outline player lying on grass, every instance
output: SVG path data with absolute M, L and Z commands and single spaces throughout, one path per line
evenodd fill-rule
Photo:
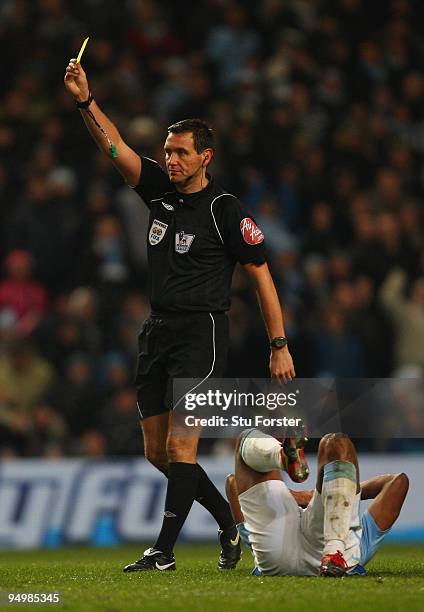
M 282 467 L 282 447 L 278 440 L 253 428 L 241 433 L 235 452 L 235 475 L 227 476 L 226 489 L 233 514 L 243 540 L 251 547 L 256 566 L 253 575 L 281 575 L 342 577 L 348 574 L 366 574 L 364 566 L 374 555 L 399 515 L 408 490 L 408 478 L 404 473 L 379 476 L 360 484 L 356 451 L 350 439 L 342 433 L 329 433 L 321 439 L 318 451 L 318 473 L 315 491 L 291 492 L 282 479 L 280 471 Z M 359 508 L 360 499 L 374 499 L 361 517 Z

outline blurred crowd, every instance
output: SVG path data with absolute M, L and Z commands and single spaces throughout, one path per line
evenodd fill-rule
M 287 333 L 298 377 L 424 377 L 424 78 L 423 3 L 411 0 L 372 2 L 365 0 L 205 0 L 176 2 L 153 0 L 2 0 L 0 4 L 0 52 L 4 62 L 0 107 L 0 457 L 84 455 L 94 457 L 140 453 L 141 445 L 133 385 L 139 327 L 149 313 L 145 240 L 148 213 L 143 204 L 90 140 L 75 104 L 63 87 L 64 69 L 86 35 L 91 36 L 83 61 L 94 97 L 136 151 L 162 161 L 166 126 L 178 119 L 201 116 L 215 127 L 219 148 L 211 170 L 218 181 L 246 204 L 265 234 L 270 265 L 284 309 Z M 267 340 L 255 297 L 243 271 L 237 268 L 234 278 L 228 375 L 267 377 Z M 417 437 L 424 437 L 423 417 L 417 419 Z

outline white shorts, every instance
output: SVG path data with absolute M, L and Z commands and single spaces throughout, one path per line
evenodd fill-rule
M 285 575 L 314 576 L 318 575 L 324 546 L 323 536 L 324 510 L 320 493 L 316 490 L 306 509 L 300 508 L 284 482 L 279 480 L 270 480 L 253 486 L 239 496 L 240 503 L 257 567 L 266 575 Z M 352 508 L 351 526 L 346 545 L 344 557 L 350 568 L 360 563 L 360 545 L 362 530 L 359 514 L 360 493 L 358 493 Z

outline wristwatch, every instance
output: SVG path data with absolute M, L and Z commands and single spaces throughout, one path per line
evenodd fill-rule
M 277 337 L 273 338 L 270 342 L 270 346 L 271 348 L 280 349 L 287 345 L 288 341 L 286 337 L 280 336 L 282 337 Z
M 94 98 L 93 97 L 91 91 L 89 91 L 89 95 L 87 99 L 87 100 L 80 102 L 76 101 L 76 104 L 77 108 L 83 109 L 87 109 L 90 105 Z

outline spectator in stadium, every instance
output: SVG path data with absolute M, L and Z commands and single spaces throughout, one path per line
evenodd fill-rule
M 107 441 L 108 449 L 109 454 L 113 456 L 130 455 L 138 455 L 140 446 L 139 432 L 136 426 L 136 416 L 134 412 L 134 406 L 136 398 L 134 389 L 128 386 L 121 386 L 120 388 L 116 388 L 114 392 L 109 395 L 110 399 L 105 404 L 100 421 L 100 428 Z
M 16 318 L 19 331 L 22 336 L 28 336 L 32 334 L 48 311 L 48 300 L 47 293 L 43 285 L 32 278 L 32 273 L 33 261 L 31 255 L 27 251 L 21 250 L 14 250 L 6 257 L 4 265 L 5 266 L 6 278 L 0 282 L 0 311 L 7 310 L 11 311 Z
M 342 378 L 351 377 L 360 377 L 365 375 L 364 352 L 360 340 L 349 331 L 346 316 L 340 306 L 330 300 L 324 311 L 320 330 L 314 334 L 313 343 L 313 352 L 315 360 L 315 376 L 322 377 L 333 376 Z
M 54 292 L 64 288 L 72 271 L 72 267 L 76 258 L 80 227 L 80 221 L 78 217 L 78 207 L 75 199 L 76 181 L 74 173 L 67 168 L 56 167 L 46 175 L 32 175 L 28 178 L 27 191 L 23 199 L 13 215 L 9 229 L 8 242 L 12 248 L 20 248 L 27 249 L 34 257 L 38 278 Z
M 424 353 L 423 348 L 424 344 L 424 276 L 413 281 L 409 294 L 405 294 L 407 282 L 407 277 L 405 271 L 401 269 L 394 269 L 388 275 L 381 288 L 380 294 L 381 302 L 394 323 L 395 342 L 394 355 L 396 368 L 407 366 L 419 366 L 424 372 Z
M 31 424 L 28 430 L 28 442 L 25 455 L 32 456 L 59 456 L 63 455 L 66 449 L 67 435 L 67 425 L 62 415 L 58 414 L 57 410 L 47 402 L 39 402 L 34 405 L 31 417 Z
M 10 405 L 15 413 L 23 416 L 31 414 L 34 403 L 40 400 L 51 388 L 55 380 L 55 373 L 49 362 L 39 356 L 35 348 L 28 340 L 18 340 L 10 346 L 7 353 L 0 358 L 0 388 L 5 399 Z
M 57 407 L 59 412 L 66 420 L 74 446 L 78 445 L 78 438 L 86 431 L 95 427 L 98 419 L 102 397 L 101 390 L 96 386 L 93 360 L 87 353 L 75 352 L 68 357 L 66 364 L 64 378 L 59 380 L 49 394 L 49 398 L 52 404 Z
M 108 453 L 108 448 L 107 441 L 104 435 L 96 429 L 89 429 L 84 431 L 79 440 L 76 450 L 77 454 L 93 459 L 105 459 Z
M 93 361 L 100 355 L 104 339 L 104 331 L 101 330 L 97 320 L 97 311 L 98 297 L 93 289 L 82 287 L 76 287 L 70 294 L 62 294 L 56 297 L 50 314 L 44 320 L 37 331 L 36 338 L 43 354 L 48 360 L 55 364 L 55 368 L 59 375 L 64 376 L 68 359 L 72 354 L 83 353 L 88 354 Z
M 9 346 L 13 344 L 20 336 L 18 331 L 17 320 L 16 316 L 9 310 L 4 310 L 0 312 L 0 355 L 6 354 Z

